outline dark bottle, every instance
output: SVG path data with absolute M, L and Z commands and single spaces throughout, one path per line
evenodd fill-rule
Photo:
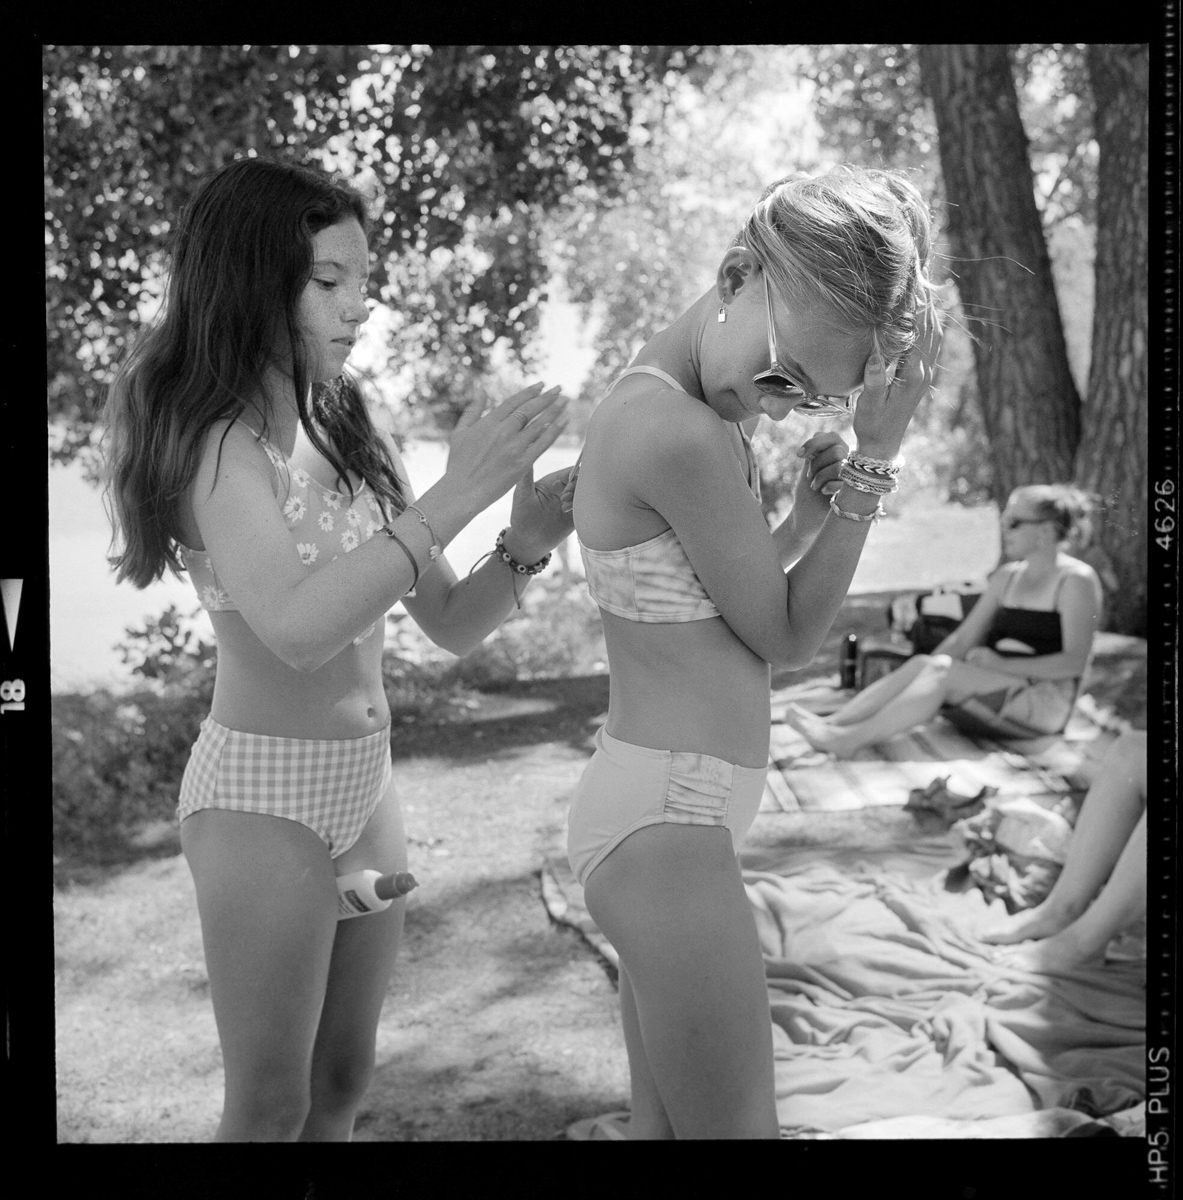
M 854 690 L 857 686 L 858 648 L 858 639 L 855 634 L 851 633 L 845 636 L 841 643 L 839 663 L 840 685 L 843 689 Z

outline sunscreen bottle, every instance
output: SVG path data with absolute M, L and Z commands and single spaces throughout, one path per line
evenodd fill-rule
M 410 873 L 402 872 L 383 875 L 376 870 L 368 869 L 337 877 L 338 897 L 338 919 L 342 920 L 385 910 L 393 899 L 406 894 L 419 884 Z

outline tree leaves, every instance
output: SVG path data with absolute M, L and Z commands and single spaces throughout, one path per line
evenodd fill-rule
M 449 359 L 481 368 L 500 339 L 520 349 L 532 331 L 547 275 L 537 234 L 540 217 L 575 191 L 589 201 L 610 202 L 628 173 L 638 100 L 652 117 L 670 83 L 701 55 L 696 47 L 359 46 L 47 46 L 44 50 L 49 412 L 58 429 L 57 457 L 70 458 L 89 440 L 105 386 L 124 344 L 158 300 L 171 223 L 202 178 L 238 154 L 261 154 L 311 159 L 364 185 L 378 209 L 373 241 L 381 298 L 399 312 L 390 353 L 413 363 L 413 385 L 430 391 L 446 376 Z M 422 352 L 449 347 L 439 359 Z

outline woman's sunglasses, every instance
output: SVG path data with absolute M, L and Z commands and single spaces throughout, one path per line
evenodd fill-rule
M 761 274 L 763 280 L 766 302 L 768 340 L 771 368 L 753 376 L 753 384 L 763 393 L 792 400 L 798 397 L 804 397 L 794 407 L 793 412 L 816 416 L 831 415 L 849 415 L 853 413 L 856 401 L 863 388 L 859 388 L 847 396 L 834 396 L 811 393 L 792 379 L 778 363 L 770 295 L 767 272 L 762 269 Z

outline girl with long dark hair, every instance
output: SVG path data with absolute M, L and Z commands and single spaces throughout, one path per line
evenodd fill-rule
M 494 630 L 570 528 L 567 470 L 533 482 L 532 465 L 564 428 L 561 398 L 536 384 L 482 415 L 480 402 L 469 404 L 451 438 L 447 469 L 439 482 L 415 499 L 394 445 L 375 430 L 359 389 L 342 369 L 369 314 L 365 295 L 370 270 L 365 203 L 354 191 L 315 169 L 248 157 L 215 172 L 179 217 L 164 314 L 138 341 L 114 381 L 107 404 L 109 493 L 118 536 L 117 575 L 141 587 L 170 570 L 187 570 L 212 621 L 219 651 L 214 696 L 182 781 L 179 809 L 181 843 L 193 875 L 225 1072 L 225 1099 L 218 1140 L 347 1140 L 373 1068 L 377 1022 L 400 940 L 405 902 L 339 923 L 337 878 L 363 869 L 400 873 L 408 867 L 402 821 L 391 778 L 390 719 L 381 672 L 384 615 L 398 600 L 436 643 L 463 656 Z M 440 551 L 471 519 L 513 486 L 512 522 L 485 563 L 460 582 Z

